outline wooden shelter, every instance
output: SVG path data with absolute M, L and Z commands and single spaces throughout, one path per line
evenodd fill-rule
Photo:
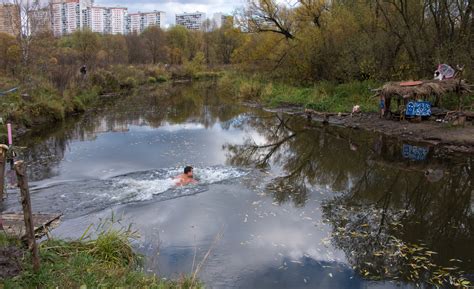
M 437 107 L 441 105 L 443 97 L 450 93 L 454 93 L 458 95 L 461 101 L 462 95 L 472 92 L 469 85 L 463 80 L 452 78 L 454 79 L 436 80 L 429 80 L 405 82 L 390 82 L 384 85 L 380 88 L 373 90 L 376 94 L 374 95 L 385 99 L 385 113 L 390 112 L 392 99 L 396 99 L 399 107 L 403 104 L 405 106 L 408 101 L 413 100 L 434 100 L 433 104 Z

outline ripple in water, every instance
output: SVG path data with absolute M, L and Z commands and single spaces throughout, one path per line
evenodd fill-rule
M 126 175 L 119 176 L 114 178 L 112 188 L 113 194 L 111 198 L 118 201 L 122 200 L 133 201 L 143 201 L 152 199 L 155 196 L 159 196 L 163 199 L 175 198 L 177 197 L 196 194 L 205 191 L 207 185 L 229 181 L 243 176 L 248 173 L 244 170 L 230 167 L 214 166 L 213 167 L 195 168 L 194 173 L 195 177 L 200 183 L 196 185 L 191 185 L 184 187 L 176 187 L 174 177 L 182 173 L 182 169 L 161 169 L 149 171 L 131 173 Z
M 231 183 L 249 174 L 248 170 L 222 166 L 213 166 L 194 169 L 195 177 L 200 184 L 181 187 L 177 187 L 173 178 L 182 173 L 182 169 L 173 168 L 167 169 L 161 169 L 131 173 L 104 180 L 98 179 L 94 180 L 70 181 L 46 185 L 32 189 L 32 201 L 35 211 L 46 212 L 62 212 L 66 218 L 72 218 L 112 207 L 117 204 L 140 202 L 149 200 L 162 201 L 193 195 L 207 191 L 209 185 L 220 183 Z M 16 198 L 10 198 L 8 206 L 10 211 L 18 211 L 22 209 Z M 11 193 L 19 194 L 17 189 Z

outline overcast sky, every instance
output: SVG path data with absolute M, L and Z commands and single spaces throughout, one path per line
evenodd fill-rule
M 157 10 L 166 12 L 166 25 L 173 25 L 175 22 L 175 13 L 194 12 L 198 11 L 207 13 L 207 17 L 212 17 L 213 13 L 220 12 L 231 14 L 236 8 L 242 7 L 246 0 L 233 0 L 229 1 L 219 0 L 95 0 L 95 5 L 114 6 L 123 6 L 128 8 L 129 12 L 135 12 L 139 11 L 144 12 Z

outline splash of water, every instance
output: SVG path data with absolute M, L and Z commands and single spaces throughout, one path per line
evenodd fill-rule
M 184 187 L 177 187 L 174 177 L 183 172 L 179 169 L 161 169 L 149 171 L 139 172 L 129 174 L 115 177 L 112 184 L 114 193 L 112 199 L 118 201 L 142 201 L 151 199 L 155 196 L 165 194 L 169 198 L 195 194 L 206 190 L 207 185 L 218 183 L 238 178 L 244 176 L 247 172 L 241 169 L 219 166 L 212 166 L 214 167 L 194 168 L 195 178 L 199 181 L 198 185 L 191 185 Z

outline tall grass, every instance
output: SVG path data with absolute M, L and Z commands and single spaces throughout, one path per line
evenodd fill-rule
M 20 275 L 10 279 L 3 280 L 4 288 L 164 288 L 176 289 L 181 288 L 202 288 L 201 283 L 193 277 L 182 276 L 176 280 L 166 280 L 153 275 L 147 275 L 142 270 L 142 257 L 134 252 L 131 242 L 138 237 L 137 231 L 132 231 L 131 227 L 123 228 L 117 222 L 108 220 L 99 224 L 94 232 L 90 232 L 91 226 L 86 230 L 81 238 L 72 241 L 58 240 L 48 240 L 40 244 L 41 269 L 37 274 L 33 272 L 28 256 L 23 260 L 24 270 Z
M 220 88 L 245 100 L 254 100 L 262 102 L 266 105 L 277 106 L 288 104 L 299 105 L 319 111 L 344 112 L 350 112 L 354 105 L 360 105 L 363 111 L 377 111 L 377 99 L 373 98 L 370 89 L 378 86 L 380 84 L 373 81 L 356 81 L 348 83 L 340 84 L 329 82 L 320 82 L 316 83 L 311 86 L 298 86 L 266 79 L 260 76 L 247 76 L 235 74 L 227 74 L 218 81 Z

